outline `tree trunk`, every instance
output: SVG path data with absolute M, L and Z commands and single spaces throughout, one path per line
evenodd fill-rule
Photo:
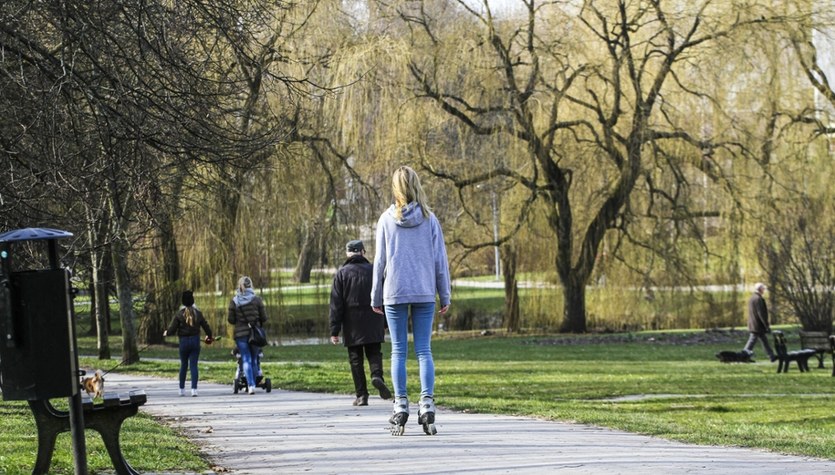
M 171 307 L 170 298 L 171 292 L 167 292 L 165 288 L 162 290 L 156 285 L 159 281 L 158 276 L 152 276 L 153 283 L 146 284 L 146 300 L 141 315 L 138 334 L 141 341 L 150 344 L 161 344 L 164 340 L 162 334 L 167 325 L 164 315 L 173 315 L 173 312 L 169 313 L 165 311 L 165 307 Z
M 156 231 L 155 248 L 152 252 L 163 265 L 153 267 L 149 272 L 151 281 L 148 285 L 146 302 L 139 330 L 140 339 L 149 344 L 158 344 L 164 341 L 162 334 L 170 320 L 178 309 L 180 292 L 186 289 L 181 289 L 179 258 L 178 250 L 173 223 L 170 216 L 166 211 L 157 217 L 159 225 Z
M 507 244 L 502 247 L 501 259 L 503 272 L 505 295 L 505 304 L 503 318 L 503 326 L 508 333 L 519 332 L 520 320 L 519 295 L 517 277 L 517 263 L 518 251 L 515 245 Z
M 300 283 L 306 283 L 310 282 L 312 267 L 322 255 L 322 242 L 327 230 L 328 214 L 333 197 L 332 190 L 328 189 L 318 207 L 315 211 L 315 215 L 312 220 L 304 223 L 304 233 L 298 261 L 294 274 L 294 279 Z
M 119 232 L 111 244 L 111 256 L 115 278 L 120 311 L 121 331 L 123 340 L 122 349 L 122 361 L 127 365 L 139 362 L 139 357 L 136 339 L 135 317 L 133 307 L 133 300 L 129 273 L 126 256 L 127 252 L 123 234 Z
M 585 282 L 581 282 L 572 276 L 563 283 L 564 297 L 564 317 L 559 332 L 582 333 L 586 332 L 586 323 Z
M 96 329 L 98 359 L 111 359 L 111 352 L 109 346 L 109 334 L 111 330 L 110 321 L 110 311 L 108 294 L 106 285 L 102 282 L 101 275 L 95 277 L 94 291 L 96 303 L 95 308 Z M 102 269 L 98 268 L 95 273 L 102 274 Z
M 304 227 L 304 232 L 302 239 L 301 247 L 293 277 L 296 282 L 301 283 L 310 283 L 312 268 L 314 264 L 318 247 L 319 237 L 319 228 L 317 224 L 310 224 L 306 223 Z
M 103 230 L 104 226 L 100 220 L 94 218 L 94 214 L 88 207 L 87 211 L 88 219 L 88 243 L 90 248 L 92 289 L 91 298 L 92 302 L 91 307 L 91 326 L 95 326 L 95 333 L 97 340 L 97 355 L 100 360 L 111 359 L 111 354 L 109 347 L 109 301 L 105 285 L 102 278 L 103 273 L 105 253 L 101 244 L 103 240 Z
M 97 335 L 97 329 L 96 310 L 95 285 L 93 277 L 92 276 L 92 271 L 86 286 L 90 297 L 90 327 L 86 335 L 92 337 Z
M 221 278 L 220 286 L 224 289 L 233 288 L 236 281 L 241 272 L 238 263 L 237 253 L 241 251 L 229 243 L 235 243 L 240 234 L 236 232 L 237 216 L 241 198 L 239 184 L 240 173 L 235 173 L 235 184 L 230 184 L 223 181 L 219 182 L 218 203 L 220 212 L 217 237 L 219 242 L 215 243 L 222 252 L 211 253 L 210 262 L 211 268 L 221 270 L 220 274 Z

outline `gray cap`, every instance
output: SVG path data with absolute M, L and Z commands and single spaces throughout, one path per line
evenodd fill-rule
M 346 245 L 346 251 L 353 253 L 358 253 L 365 250 L 364 247 L 363 241 L 359 240 L 351 240 Z

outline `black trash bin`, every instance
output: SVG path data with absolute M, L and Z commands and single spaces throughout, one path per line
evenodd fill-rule
M 56 239 L 73 236 L 68 232 L 42 228 L 29 228 L 0 234 L 0 337 L 0 387 L 4 400 L 26 400 L 68 397 L 77 393 L 79 389 L 77 361 L 71 301 L 71 290 L 68 270 L 58 268 L 55 245 Z M 50 268 L 39 270 L 15 270 L 12 265 L 11 244 L 15 242 L 41 240 L 47 244 L 50 263 Z
M 72 436 L 75 475 L 88 474 L 78 367 L 78 358 L 71 300 L 72 296 L 68 270 L 59 268 L 56 240 L 73 236 L 69 232 L 46 228 L 27 228 L 0 233 L 0 388 L 4 400 L 28 400 L 33 410 L 39 404 L 51 407 L 48 400 L 52 398 L 67 397 L 69 405 L 69 424 Z M 39 241 L 46 244 L 49 266 L 42 270 L 16 270 L 12 261 L 12 244 L 23 241 Z M 54 444 L 54 436 L 42 436 L 40 425 L 38 459 L 35 473 L 47 473 Z
M 67 271 L 63 269 L 14 272 L 8 276 L 8 287 L 4 289 L 4 316 L 0 334 L 5 335 L 5 344 L 0 345 L 0 386 L 4 400 L 22 400 L 47 399 L 72 396 L 78 389 L 78 370 L 75 366 L 72 354 L 71 311 L 69 299 L 70 285 Z

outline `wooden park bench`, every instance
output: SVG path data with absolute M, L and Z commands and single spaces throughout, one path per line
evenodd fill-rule
M 815 357 L 819 360 L 818 368 L 824 368 L 824 360 L 825 354 L 832 354 L 833 352 L 829 339 L 829 333 L 824 331 L 805 331 L 801 330 L 799 333 L 801 345 L 801 349 L 812 349 L 816 352 Z
M 804 349 L 793 351 L 788 351 L 787 349 L 785 337 L 782 331 L 773 331 L 773 337 L 777 359 L 779 361 L 777 373 L 783 372 L 787 372 L 790 362 L 796 361 L 800 372 L 809 372 L 808 359 L 816 355 L 816 351 L 812 349 Z
M 86 396 L 82 397 L 83 419 L 85 429 L 95 429 L 101 436 L 117 475 L 135 475 L 140 473 L 132 468 L 125 459 L 122 453 L 119 440 L 121 427 L 124 420 L 136 414 L 139 407 L 148 400 L 144 391 L 133 391 L 126 395 L 105 394 L 103 402 L 94 404 L 92 399 Z M 48 474 L 58 434 L 71 430 L 68 411 L 58 410 L 47 400 L 28 400 L 29 404 L 35 418 L 38 434 L 38 452 L 33 474 Z
M 835 335 L 830 335 L 829 339 L 830 343 L 830 347 L 832 356 L 833 367 L 832 376 L 835 377 Z

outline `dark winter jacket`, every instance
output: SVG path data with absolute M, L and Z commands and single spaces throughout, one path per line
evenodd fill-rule
M 770 332 L 770 328 L 766 303 L 764 298 L 760 294 L 755 292 L 748 301 L 748 327 L 750 333 L 763 334 Z
M 182 307 L 175 315 L 170 324 L 167 330 L 167 335 L 176 335 L 180 337 L 195 336 L 199 336 L 201 326 L 207 336 L 212 337 L 212 331 L 200 310 L 193 306 L 191 308 L 194 312 L 192 325 L 188 325 L 186 320 L 185 313 L 186 307 Z
M 338 336 L 341 330 L 345 346 L 354 346 L 372 343 L 380 343 L 384 341 L 385 327 L 385 317 L 374 312 L 371 307 L 371 290 L 373 274 L 373 267 L 366 258 L 360 255 L 355 255 L 348 258 L 334 276 L 330 301 L 330 317 L 331 336 Z
M 234 298 L 230 301 L 227 320 L 230 324 L 234 324 L 234 338 L 239 338 L 248 337 L 250 330 L 249 323 L 263 327 L 267 319 L 265 307 L 262 299 L 254 294 L 253 289 L 247 289 L 244 293 L 238 292 Z

